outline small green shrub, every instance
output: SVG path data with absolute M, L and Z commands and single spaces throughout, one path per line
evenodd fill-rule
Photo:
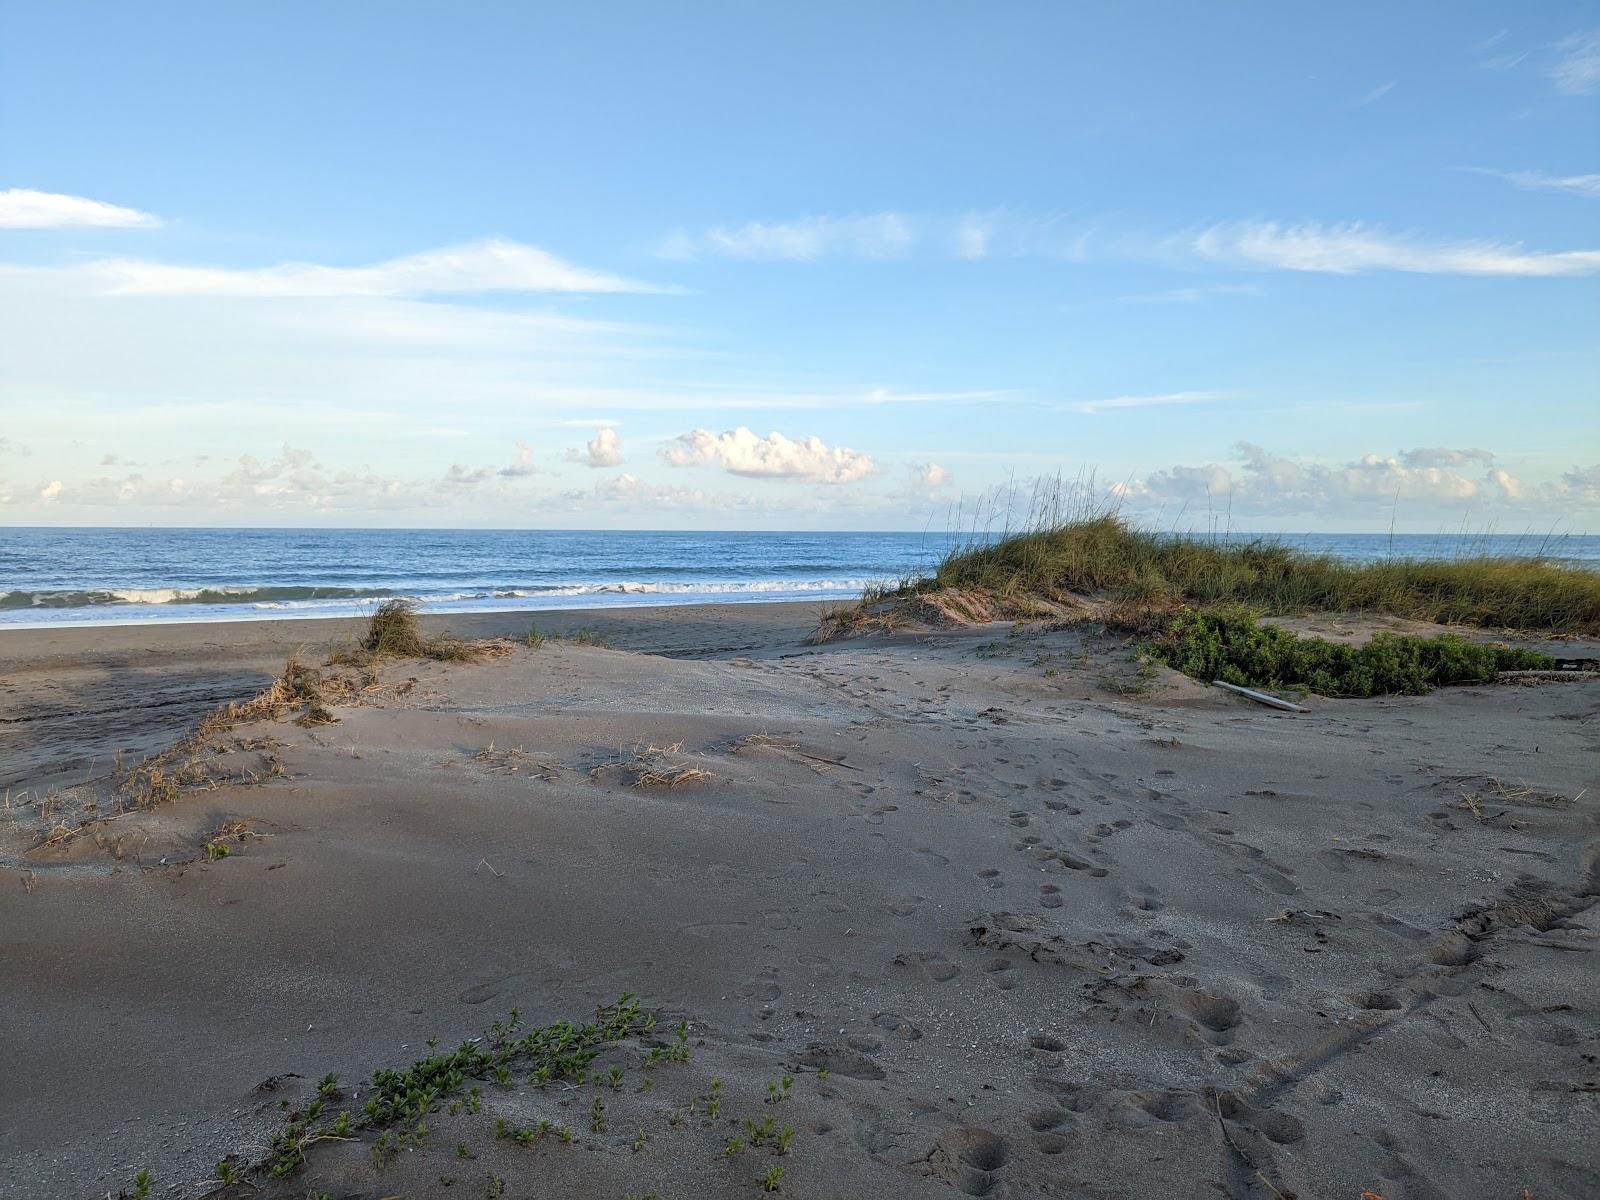
M 1359 647 L 1312 637 L 1303 638 L 1278 627 L 1258 623 L 1249 613 L 1239 610 L 1187 610 L 1173 617 L 1149 651 L 1156 659 L 1189 676 L 1207 682 L 1218 680 L 1242 686 L 1304 689 L 1323 696 L 1366 697 L 1382 694 L 1422 695 L 1441 685 L 1489 683 L 1503 670 L 1551 668 L 1555 660 L 1539 652 L 1493 643 L 1475 643 L 1453 633 L 1429 637 L 1381 633 Z

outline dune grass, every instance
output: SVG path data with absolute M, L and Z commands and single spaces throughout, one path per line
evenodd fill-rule
M 1600 574 L 1536 557 L 1466 557 L 1444 560 L 1391 559 L 1369 564 L 1353 564 L 1264 539 L 1247 543 L 1142 530 L 1113 513 L 1084 517 L 958 549 L 942 560 L 932 577 L 914 585 L 916 591 L 956 588 L 981 589 L 1003 599 L 1105 597 L 1131 602 L 1201 607 L 1235 604 L 1259 613 L 1364 612 L 1451 624 L 1554 633 L 1600 633 Z

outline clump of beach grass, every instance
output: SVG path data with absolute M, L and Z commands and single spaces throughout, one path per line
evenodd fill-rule
M 1240 605 L 1262 614 L 1361 612 L 1448 624 L 1555 633 L 1600 633 L 1600 572 L 1572 567 L 1548 558 L 1480 555 L 1448 559 L 1392 558 L 1362 565 L 1304 551 L 1270 539 L 1237 540 L 1141 530 L 1115 512 L 1104 512 L 1041 527 L 952 551 L 914 590 L 981 589 L 1004 601 L 1039 599 L 1067 601 L 1101 598 L 1159 605 Z
M 446 662 L 473 662 L 510 653 L 510 644 L 501 639 L 474 640 L 461 638 L 449 633 L 430 638 L 425 635 L 418 619 L 416 602 L 403 598 L 384 601 L 370 616 L 365 633 L 356 641 L 336 644 L 330 648 L 328 658 L 330 665 L 365 667 L 382 658 L 425 658 Z
M 386 601 L 378 607 L 369 620 L 367 631 L 360 647 L 374 655 L 402 657 L 423 657 L 427 645 L 417 617 L 415 602 L 401 598 Z

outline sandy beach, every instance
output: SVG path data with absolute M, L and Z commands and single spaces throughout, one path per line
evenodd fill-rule
M 112 816 L 112 767 L 178 740 L 211 708 L 259 692 L 295 653 L 316 664 L 353 621 L 106 627 L 0 633 L 0 1062 L 0 1197 L 114 1197 L 147 1168 L 153 1196 L 751 1197 L 1029 1197 L 1578 1198 L 1600 1188 L 1600 1044 L 1595 955 L 1600 928 L 1600 699 L 1593 683 L 1451 687 L 1423 697 L 1305 701 L 1306 714 L 1277 713 L 1160 669 L 1137 675 L 1122 641 L 1091 626 L 919 629 L 808 646 L 815 605 L 741 604 L 537 615 L 545 643 L 526 645 L 527 613 L 436 620 L 463 637 L 510 637 L 507 653 L 470 664 L 394 659 L 352 676 L 324 725 L 267 720 L 228 728 L 204 749 L 217 775 L 156 807 Z M 581 1020 L 630 992 L 659 1023 L 604 1047 L 581 1084 L 482 1079 L 397 1147 L 365 1132 L 317 1141 L 287 1178 L 259 1172 L 272 1136 L 335 1075 L 326 1109 L 360 1115 L 375 1069 L 401 1068 L 507 1021 Z M 226 1158 L 245 1181 L 218 1182 Z

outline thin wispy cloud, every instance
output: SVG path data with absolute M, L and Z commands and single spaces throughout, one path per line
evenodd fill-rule
M 19 188 L 0 191 L 0 228 L 21 229 L 47 229 L 77 227 L 148 229 L 160 226 L 161 220 L 150 213 L 84 197 Z
M 1189 286 L 1145 293 L 1138 293 L 1117 297 L 1115 302 L 1121 304 L 1195 304 L 1219 296 L 1258 296 L 1264 294 L 1265 289 L 1254 283 L 1220 283 L 1214 284 Z
M 1177 392 L 1135 395 L 1122 395 L 1101 399 L 1079 402 L 1065 406 L 1065 410 L 1086 414 L 1092 414 L 1105 411 L 1181 405 L 1191 405 L 1212 403 L 1229 398 L 1227 393 L 1212 391 L 1183 391 Z
M 1600 28 L 1572 35 L 1556 44 L 1557 57 L 1548 71 L 1558 91 L 1570 95 L 1586 95 L 1600 91 Z
M 1462 168 L 1473 173 L 1496 177 L 1525 190 L 1550 190 L 1567 192 L 1590 198 L 1600 198 L 1600 174 L 1553 175 L 1542 171 L 1526 170 L 1511 171 L 1488 168 Z
M 754 222 L 735 231 L 715 230 L 699 240 L 679 233 L 668 244 L 672 256 L 691 258 L 702 255 L 749 260 L 812 262 L 831 256 L 883 260 L 919 255 L 948 258 L 1028 257 L 1058 261 L 1157 261 L 1169 265 L 1192 265 L 1196 260 L 1239 267 L 1338 274 L 1390 271 L 1427 274 L 1547 277 L 1585 275 L 1600 271 L 1600 250 L 1530 250 L 1520 242 L 1488 240 L 1449 241 L 1393 232 L 1361 221 L 1345 222 L 1246 220 L 1216 223 L 1197 232 L 1154 234 L 1070 226 L 1058 218 L 1006 212 L 972 225 L 976 218 L 918 218 L 882 213 L 879 218 L 810 218 L 792 223 Z M 1228 291 L 1226 287 L 1190 286 L 1147 295 L 1148 301 L 1191 302 Z M 893 227 L 894 235 L 878 240 L 864 230 Z M 1564 178 L 1567 187 L 1578 190 L 1584 176 Z M 875 224 L 893 216 L 892 226 Z
M 538 247 L 499 239 L 488 239 L 409 255 L 366 266 L 340 267 L 311 263 L 287 263 L 272 267 L 240 269 L 190 266 L 133 259 L 110 259 L 87 265 L 78 270 L 100 282 L 102 294 L 113 296 L 194 296 L 248 298 L 333 297 L 403 297 L 436 294 L 466 294 L 500 292 L 651 293 L 667 289 L 575 266 Z
M 1332 274 L 1359 274 L 1377 271 L 1455 275 L 1552 277 L 1588 275 L 1600 271 L 1600 250 L 1529 251 L 1517 243 L 1428 241 L 1360 223 L 1326 225 L 1315 222 L 1288 225 L 1265 220 L 1217 224 L 1195 236 L 1189 248 L 1201 259 L 1238 266 Z
M 754 220 L 738 225 L 712 227 L 698 234 L 679 230 L 665 239 L 658 252 L 661 257 L 681 261 L 714 258 L 752 261 L 809 263 L 842 258 L 891 261 L 916 257 L 973 261 L 1001 257 L 1082 258 L 1089 233 L 1058 214 L 1025 214 L 1003 209 L 950 215 L 891 211 L 849 215 L 811 215 L 785 220 Z
M 1392 91 L 1397 86 L 1398 80 L 1390 80 L 1375 87 L 1353 102 L 1349 107 L 1356 108 L 1368 106 L 1380 100 Z

